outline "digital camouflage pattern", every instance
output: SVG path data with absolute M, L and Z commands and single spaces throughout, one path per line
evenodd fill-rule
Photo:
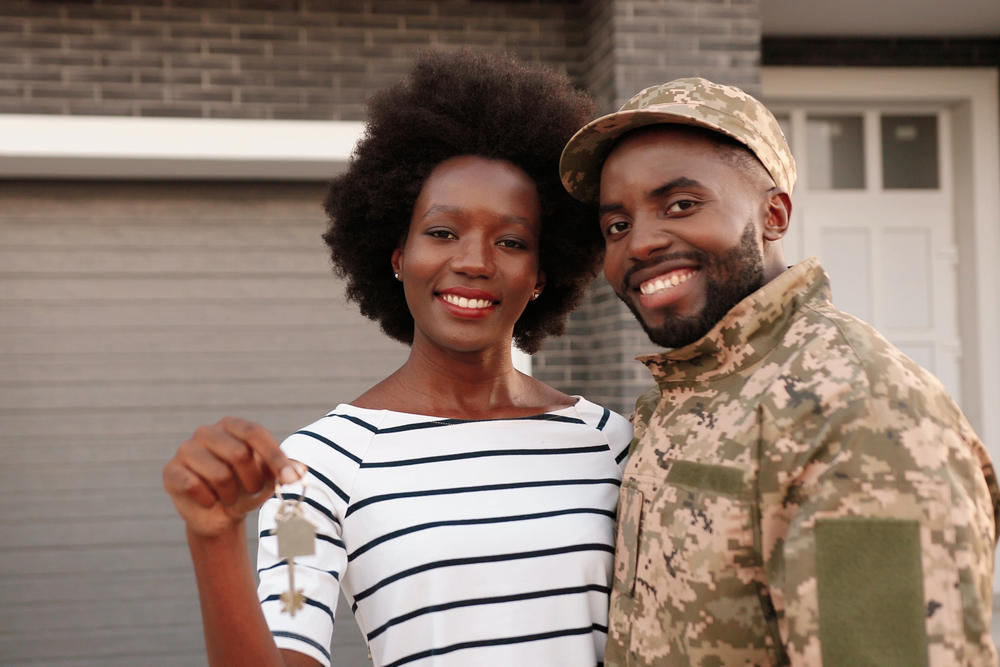
M 659 387 L 640 399 L 634 419 L 636 431 L 622 486 L 606 662 L 609 667 L 632 665 L 840 665 L 834 643 L 843 642 L 862 664 L 996 665 L 997 654 L 990 637 L 993 562 L 1000 494 L 987 450 L 938 381 L 903 355 L 870 326 L 833 308 L 828 281 L 818 261 L 812 258 L 788 270 L 737 305 L 702 339 L 682 348 L 640 358 L 650 369 Z M 913 576 L 892 572 L 870 590 L 823 590 L 824 577 L 815 564 L 831 561 L 815 536 L 822 528 L 850 522 L 876 543 L 884 525 L 912 526 Z M 917 643 L 883 635 L 883 647 L 917 657 L 912 662 L 865 654 L 870 646 L 862 636 L 835 632 L 834 603 L 873 595 L 894 605 L 893 590 L 913 590 L 915 610 Z M 849 552 L 834 555 L 847 574 L 869 566 L 852 560 Z
M 578 131 L 565 146 L 560 162 L 560 173 L 564 186 L 571 195 L 585 203 L 598 200 L 601 169 L 604 161 L 618 137 L 633 129 L 654 124 L 682 124 L 699 126 L 720 132 L 744 144 L 757 156 L 777 185 L 790 195 L 796 182 L 796 167 L 791 151 L 775 117 L 762 103 L 739 88 L 718 84 L 702 78 L 682 78 L 644 89 L 631 98 L 616 112 L 594 120 Z

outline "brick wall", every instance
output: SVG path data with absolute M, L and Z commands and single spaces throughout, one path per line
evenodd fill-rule
M 195 117 L 356 120 L 363 117 L 363 102 L 372 91 L 392 83 L 408 70 L 415 53 L 422 48 L 470 46 L 487 50 L 510 51 L 527 61 L 542 63 L 568 74 L 583 87 L 584 31 L 580 23 L 580 4 L 572 0 L 524 2 L 491 0 L 101 0 L 66 2 L 33 0 L 3 0 L 0 9 L 0 113 L 80 114 Z

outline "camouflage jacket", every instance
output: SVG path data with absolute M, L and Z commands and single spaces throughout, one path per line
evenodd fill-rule
M 938 381 L 907 358 L 868 325 L 832 307 L 828 279 L 813 258 L 790 269 L 735 306 L 706 336 L 687 346 L 642 358 L 659 386 L 640 399 L 634 419 L 636 435 L 622 485 L 606 662 L 609 667 L 632 665 L 995 665 L 998 659 L 990 635 L 993 561 L 1000 493 L 987 450 Z

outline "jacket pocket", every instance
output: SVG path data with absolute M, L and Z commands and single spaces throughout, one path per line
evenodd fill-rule
M 643 507 L 643 494 L 639 489 L 626 483 L 621 489 L 616 535 L 614 589 L 621 594 L 632 596 L 634 591 L 638 558 L 638 544 Z

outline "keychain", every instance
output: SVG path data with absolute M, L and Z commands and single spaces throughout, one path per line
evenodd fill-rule
M 304 515 L 302 504 L 305 493 L 305 478 L 302 478 L 302 490 L 297 500 L 283 499 L 275 515 L 275 526 L 274 533 L 277 538 L 279 559 L 287 561 L 289 577 L 289 590 L 281 594 L 282 610 L 294 617 L 296 611 L 302 609 L 305 601 L 303 589 L 295 589 L 294 572 L 294 557 L 315 554 L 316 527 Z M 281 497 L 276 486 L 275 496 Z

